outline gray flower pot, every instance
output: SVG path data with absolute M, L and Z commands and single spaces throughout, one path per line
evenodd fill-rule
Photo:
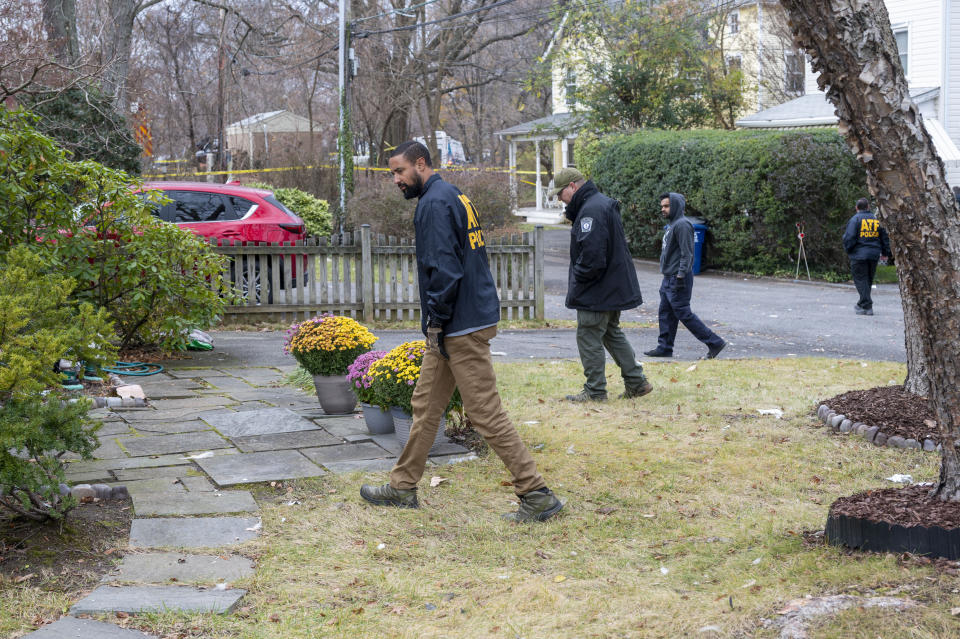
M 332 415 L 348 414 L 353 412 L 357 403 L 357 399 L 350 382 L 346 380 L 345 376 L 328 376 L 314 375 L 313 379 L 319 402 L 325 413 Z
M 368 430 L 371 435 L 376 435 L 393 433 L 395 429 L 393 416 L 389 409 L 384 409 L 378 406 L 368 404 L 361 402 L 361 407 L 365 422 Z
M 393 405 L 390 410 L 393 416 L 394 426 L 398 441 L 401 445 L 405 446 L 409 438 L 410 429 L 413 421 L 413 417 L 401 408 Z M 445 440 L 445 415 L 441 420 L 434 442 L 431 447 L 435 446 Z

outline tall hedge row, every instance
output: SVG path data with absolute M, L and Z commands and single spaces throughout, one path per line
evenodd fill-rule
M 848 276 L 848 265 L 840 237 L 857 199 L 866 196 L 865 172 L 835 130 L 804 130 L 800 131 L 690 131 L 682 132 L 648 131 L 603 138 L 582 149 L 587 171 L 602 192 L 621 201 L 625 228 L 631 249 L 637 257 L 658 257 L 664 222 L 659 213 L 658 194 L 672 190 L 686 196 L 688 215 L 702 217 L 710 227 L 704 262 L 714 268 L 765 274 L 794 271 L 798 255 L 797 222 L 804 223 L 806 252 L 811 271 L 824 276 Z

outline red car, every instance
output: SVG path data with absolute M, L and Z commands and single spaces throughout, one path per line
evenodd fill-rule
M 271 191 L 234 185 L 199 182 L 145 182 L 142 191 L 155 190 L 161 191 L 173 201 L 154 210 L 154 215 L 204 237 L 247 242 L 281 242 L 300 241 L 305 238 L 305 227 L 302 219 L 279 202 Z

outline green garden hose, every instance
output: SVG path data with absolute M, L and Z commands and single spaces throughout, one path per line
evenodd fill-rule
M 147 376 L 156 374 L 163 371 L 163 367 L 157 364 L 152 364 L 137 362 L 127 362 L 117 361 L 114 367 L 105 367 L 101 370 L 119 375 L 134 376 Z

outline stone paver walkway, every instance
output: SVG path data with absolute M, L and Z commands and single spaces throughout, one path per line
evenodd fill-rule
M 286 370 L 270 367 L 235 368 L 172 369 L 153 376 L 125 380 L 141 385 L 150 403 L 146 408 L 100 409 L 92 413 L 104 422 L 94 460 L 71 462 L 66 469 L 68 482 L 125 486 L 132 500 L 134 512 L 128 552 L 113 573 L 105 577 L 102 584 L 70 608 L 71 615 L 172 610 L 230 613 L 246 593 L 230 584 L 254 573 L 254 563 L 241 555 L 238 546 L 256 537 L 261 527 L 257 504 L 243 484 L 323 476 L 328 473 L 389 471 L 401 449 L 395 434 L 370 436 L 361 415 L 327 416 L 320 408 L 315 397 L 279 384 Z M 87 619 L 68 616 L 29 635 L 38 639 L 77 638 L 143 639 L 148 635 Z M 431 450 L 430 465 L 441 465 L 473 457 L 468 450 L 445 439 Z

